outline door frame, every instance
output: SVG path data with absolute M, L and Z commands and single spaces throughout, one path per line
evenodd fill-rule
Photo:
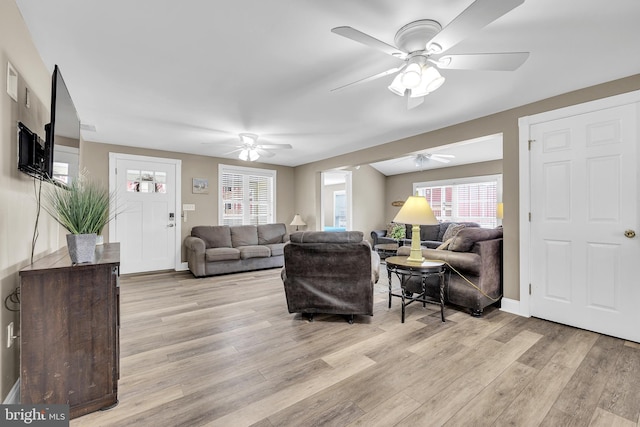
M 109 192 L 117 195 L 116 167 L 119 160 L 142 161 L 169 164 L 175 166 L 175 190 L 174 211 L 176 215 L 175 225 L 174 270 L 176 271 L 183 270 L 182 261 L 182 250 L 181 215 L 177 214 L 182 212 L 180 203 L 181 201 L 181 160 L 177 159 L 165 158 L 109 152 Z M 116 231 L 115 226 L 109 228 L 109 241 L 114 242 L 116 238 Z
M 519 301 L 509 300 L 507 306 L 509 311 L 522 316 L 530 317 L 531 307 L 531 299 L 529 293 L 531 265 L 531 226 L 529 217 L 531 193 L 531 181 L 530 176 L 531 172 L 529 147 L 530 133 L 530 127 L 537 124 L 582 114 L 591 113 L 596 111 L 640 102 L 640 90 L 635 91 L 596 100 L 574 105 L 529 116 L 522 117 L 518 119 L 519 131 L 519 261 L 520 276 Z

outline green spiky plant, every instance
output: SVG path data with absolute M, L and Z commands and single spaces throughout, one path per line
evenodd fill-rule
M 113 217 L 110 213 L 109 208 L 113 200 L 112 194 L 102 185 L 90 179 L 83 173 L 69 185 L 65 187 L 61 187 L 53 185 L 43 192 L 43 207 L 58 223 L 72 234 L 100 234 L 105 226 Z

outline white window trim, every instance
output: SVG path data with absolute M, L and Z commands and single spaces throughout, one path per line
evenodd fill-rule
M 276 204 L 277 196 L 277 171 L 275 170 L 255 168 L 240 166 L 222 164 L 218 164 L 218 224 L 222 224 L 224 216 L 224 204 L 222 198 L 222 193 L 220 190 L 220 186 L 222 182 L 224 173 L 236 173 L 244 175 L 250 174 L 260 176 L 269 177 L 273 179 L 273 190 L 272 222 L 275 222 L 277 208 Z

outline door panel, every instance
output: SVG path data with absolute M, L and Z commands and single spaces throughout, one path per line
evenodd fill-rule
M 121 270 L 122 274 L 170 269 L 175 269 L 176 209 L 176 164 L 156 161 L 118 158 L 116 164 L 117 202 L 119 206 L 115 223 L 116 231 L 116 240 L 121 243 Z
M 634 275 L 635 265 L 640 258 L 640 239 L 624 237 L 625 229 L 638 230 L 638 178 L 636 170 L 638 162 L 637 105 L 631 104 L 533 125 L 530 129 L 530 137 L 533 141 L 530 156 L 531 186 L 531 315 L 640 342 L 640 312 L 635 307 L 640 296 Z

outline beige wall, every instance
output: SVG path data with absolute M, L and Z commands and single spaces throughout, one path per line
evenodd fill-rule
M 49 111 L 52 70 L 47 70 L 34 46 L 16 5 L 13 1 L 0 1 L 0 278 L 0 296 L 3 301 L 19 284 L 18 271 L 30 263 L 32 238 L 36 217 L 36 201 L 33 179 L 17 170 L 17 148 L 16 125 L 18 120 L 23 121 L 34 132 L 44 139 L 44 124 L 49 121 Z M 6 334 L 8 322 L 14 322 L 16 328 L 15 333 L 19 333 L 19 315 L 1 306 L 0 311 L 0 329 L 2 338 L 0 348 L 0 396 L 3 400 L 19 376 L 19 344 L 17 339 L 11 349 L 5 348 Z M 36 259 L 59 248 L 61 244 L 57 225 L 43 210 L 39 218 L 38 237 L 35 252 Z M 19 75 L 18 103 L 6 93 L 7 66 L 9 60 Z M 30 109 L 25 107 L 25 87 L 30 89 Z
M 319 188 L 317 184 L 317 173 L 322 170 L 366 164 L 393 158 L 416 151 L 484 136 L 503 133 L 503 200 L 505 207 L 505 215 L 503 220 L 504 234 L 504 296 L 519 301 L 519 186 L 519 171 L 518 167 L 519 147 L 519 139 L 518 118 L 640 89 L 640 74 L 629 77 L 572 92 L 474 120 L 370 148 L 335 157 L 296 168 L 296 207 L 307 212 L 319 212 L 315 209 L 319 204 Z M 385 201 L 376 206 L 367 208 L 386 212 Z M 376 226 L 380 228 L 387 220 L 387 214 L 380 216 Z M 354 203 L 354 215 L 359 206 Z M 385 199 L 396 195 L 385 195 Z M 404 191 L 411 192 L 411 186 Z M 374 185 L 372 189 L 379 188 Z M 313 223 L 313 218 L 308 219 Z
M 191 228 L 198 225 L 218 225 L 218 167 L 219 163 L 275 170 L 277 174 L 276 203 L 276 222 L 282 222 L 288 225 L 293 218 L 294 212 L 293 194 L 294 190 L 294 168 L 258 163 L 252 163 L 248 164 L 239 160 L 224 159 L 165 151 L 136 148 L 126 146 L 87 142 L 85 140 L 81 149 L 81 167 L 86 169 L 94 179 L 102 180 L 108 186 L 108 165 L 110 152 L 181 160 L 182 177 L 182 204 L 196 204 L 196 210 L 187 214 L 187 222 L 182 222 L 182 232 L 181 241 L 190 234 Z M 209 182 L 209 194 L 192 194 L 192 178 L 206 178 Z M 103 234 L 108 242 L 108 225 Z M 186 261 L 183 247 L 183 261 Z

